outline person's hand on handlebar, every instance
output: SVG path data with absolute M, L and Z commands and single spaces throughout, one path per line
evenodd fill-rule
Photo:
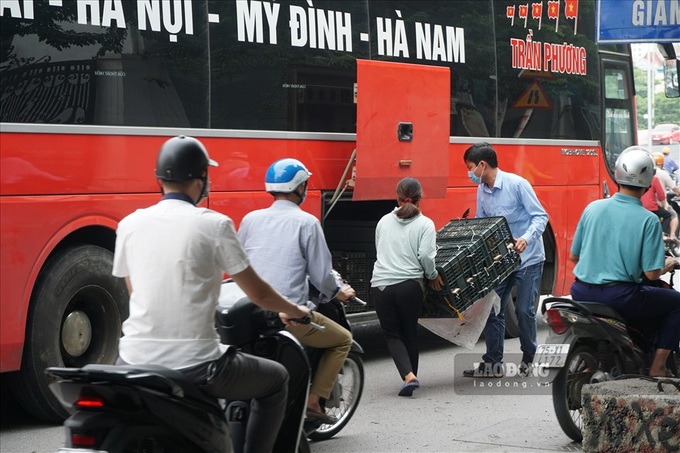
M 666 273 L 671 271 L 675 269 L 678 264 L 678 262 L 677 258 L 673 257 L 666 257 L 665 261 L 665 265 L 662 273 Z
M 356 291 L 348 284 L 343 284 L 336 295 L 335 298 L 346 304 L 349 303 L 352 298 L 356 296 Z
M 311 315 L 311 311 L 306 306 L 296 305 L 297 310 L 294 314 L 292 311 L 286 313 L 282 312 L 278 313 L 281 320 L 285 325 L 302 325 L 298 322 L 292 321 L 294 319 L 299 319 L 307 317 Z

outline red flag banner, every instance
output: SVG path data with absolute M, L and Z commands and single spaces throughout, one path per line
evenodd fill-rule
M 519 18 L 524 18 L 525 20 L 528 16 L 528 4 L 524 4 L 526 5 L 519 5 Z
M 506 9 L 506 17 L 509 18 L 514 18 L 515 12 L 515 6 L 508 6 Z
M 548 1 L 548 18 L 551 19 L 557 19 L 559 16 L 559 1 Z
M 532 3 L 532 18 L 535 19 L 541 19 L 542 15 L 543 2 L 539 3 Z
M 566 18 L 571 19 L 576 19 L 578 15 L 578 0 L 566 0 L 565 7 L 565 14 Z

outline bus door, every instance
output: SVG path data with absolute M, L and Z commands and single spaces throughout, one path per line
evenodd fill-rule
M 441 198 L 445 196 L 449 168 L 448 159 L 450 120 L 450 71 L 448 67 L 440 67 L 379 61 L 357 60 L 357 109 L 356 178 L 353 193 L 353 201 L 394 199 L 396 185 L 404 177 L 413 177 L 419 180 L 428 198 Z
M 608 180 L 613 182 L 613 174 L 617 158 L 624 149 L 635 144 L 637 134 L 636 129 L 634 102 L 633 74 L 629 59 L 617 58 L 617 56 L 603 53 L 600 57 L 601 72 L 603 81 L 602 88 L 603 127 L 602 138 L 603 152 L 608 174 L 604 172 L 600 175 L 603 182 L 603 195 L 608 196 Z

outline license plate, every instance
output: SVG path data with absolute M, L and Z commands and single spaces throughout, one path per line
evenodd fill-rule
M 565 366 L 570 346 L 569 344 L 543 344 L 538 346 L 534 359 L 534 363 L 549 368 L 560 368 Z

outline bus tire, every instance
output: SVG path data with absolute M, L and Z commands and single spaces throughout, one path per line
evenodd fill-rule
M 66 367 L 81 367 L 89 363 L 114 363 L 118 353 L 118 341 L 121 335 L 121 325 L 128 313 L 128 295 L 124 280 L 112 276 L 113 253 L 105 248 L 92 245 L 76 245 L 57 252 L 47 260 L 37 279 L 29 307 L 21 369 L 10 380 L 17 402 L 30 414 L 42 420 L 53 422 L 60 422 L 69 415 L 50 390 L 49 385 L 54 379 L 44 373 L 44 369 L 51 366 Z

